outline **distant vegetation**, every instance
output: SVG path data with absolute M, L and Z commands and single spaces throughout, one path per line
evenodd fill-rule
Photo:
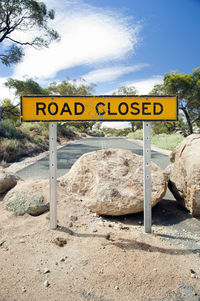
M 200 68 L 196 68 L 192 74 L 180 74 L 173 72 L 165 74 L 163 84 L 159 85 L 155 85 L 150 94 L 153 95 L 176 94 L 179 96 L 179 120 L 176 122 L 152 122 L 152 143 L 161 148 L 172 150 L 181 142 L 184 137 L 192 133 L 200 131 Z M 3 99 L 0 104 L 0 161 L 13 162 L 24 156 L 29 156 L 48 149 L 48 124 L 44 123 L 26 123 L 20 124 L 19 118 L 20 116 L 19 104 L 14 104 L 8 99 Z M 135 122 L 133 121 L 130 128 L 118 129 L 106 128 L 102 127 L 102 122 L 78 122 L 62 123 L 58 124 L 58 141 L 61 142 L 74 139 L 81 137 L 93 136 L 100 137 L 104 136 L 109 137 L 128 137 L 134 139 L 143 139 L 142 122 Z M 38 83 L 31 79 L 23 81 L 13 79 L 9 79 L 6 83 L 7 88 L 14 89 L 17 98 L 22 95 L 92 95 L 93 85 L 87 85 L 83 80 L 81 84 L 75 81 L 63 81 L 60 83 L 52 83 L 46 88 L 42 88 Z M 113 94 L 118 95 L 135 95 L 136 91 L 134 87 L 121 87 Z
M 172 150 L 177 147 L 184 138 L 181 134 L 176 133 L 170 134 L 162 133 L 164 134 L 152 134 L 151 137 L 151 143 L 160 148 L 168 150 Z M 140 130 L 135 131 L 137 132 L 131 133 L 127 137 L 138 140 L 142 140 L 143 138 L 143 131 L 142 129 Z
M 20 115 L 19 104 L 15 105 L 8 99 L 4 99 L 1 103 L 0 110 L 1 115 L 0 130 L 0 161 L 13 162 L 21 158 L 21 157 L 34 155 L 40 152 L 47 150 L 49 142 L 48 139 L 49 132 L 48 127 L 48 123 L 26 123 L 20 124 Z M 76 81 L 69 82 L 65 81 L 58 84 L 52 83 L 48 88 L 44 89 L 36 82 L 31 79 L 24 81 L 9 79 L 5 85 L 9 88 L 14 88 L 16 92 L 16 96 L 18 99 L 20 95 L 48 95 L 52 94 L 63 95 L 91 95 L 91 93 L 93 86 L 83 84 L 81 85 L 76 85 Z M 92 131 L 92 128 L 95 122 L 75 122 L 73 123 L 60 123 L 57 128 L 58 142 L 62 142 L 75 139 L 79 137 L 85 137 L 88 135 L 104 135 L 99 129 Z
M 39 49 L 47 46 L 54 41 L 60 41 L 59 33 L 49 26 L 54 17 L 54 10 L 49 8 L 42 2 L 30 0 L 18 1 L 14 1 L 0 0 L 0 19 L 1 23 L 0 40 L 1 46 L 0 61 L 7 66 L 18 63 L 22 58 L 24 54 L 23 48 L 29 46 L 33 46 Z M 200 68 L 195 68 L 191 74 L 187 74 L 175 72 L 166 73 L 162 84 L 156 85 L 150 93 L 152 95 L 179 95 L 179 118 L 178 122 L 160 122 L 152 124 L 152 143 L 164 148 L 172 149 L 186 136 L 199 131 L 200 125 Z M 19 104 L 14 104 L 8 99 L 2 99 L 0 105 L 0 161 L 13 161 L 17 160 L 23 156 L 27 156 L 48 149 L 48 124 L 37 123 L 21 124 L 19 120 L 20 116 Z M 60 83 L 53 82 L 46 88 L 41 87 L 38 83 L 31 79 L 23 81 L 10 78 L 5 84 L 9 89 L 14 89 L 17 99 L 22 95 L 91 95 L 93 90 L 93 85 L 87 85 L 83 79 L 82 84 L 73 81 L 69 81 L 65 80 Z M 124 129 L 118 130 L 105 128 L 101 128 L 101 122 L 97 123 L 91 122 L 79 122 L 58 124 L 58 140 L 60 141 L 89 136 L 104 136 L 111 137 L 127 136 L 136 139 L 142 139 L 142 123 L 133 121 L 131 124 L 131 129 Z M 131 87 L 121 86 L 113 95 L 137 95 L 136 87 Z M 23 37 L 23 40 L 13 40 L 11 34 L 19 30 Z M 32 37 L 32 40 L 26 40 L 27 33 L 34 29 L 36 29 L 37 35 Z M 3 46 L 5 42 L 9 42 L 6 48 Z

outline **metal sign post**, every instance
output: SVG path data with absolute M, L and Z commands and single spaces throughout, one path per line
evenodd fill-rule
M 151 123 L 149 122 L 143 122 L 143 160 L 144 168 L 143 166 L 144 174 L 144 182 L 143 186 L 144 194 L 144 225 L 145 233 L 151 233 L 152 213 L 151 205 L 152 199 L 152 189 L 151 184 L 152 186 L 151 179 Z
M 49 123 L 49 159 L 50 179 L 50 228 L 52 229 L 56 229 L 57 227 L 57 124 L 55 123 Z

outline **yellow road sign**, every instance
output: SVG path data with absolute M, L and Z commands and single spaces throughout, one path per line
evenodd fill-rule
M 21 121 L 41 121 L 52 122 L 75 121 L 176 121 L 178 117 L 178 98 L 175 96 L 103 96 L 21 96 Z

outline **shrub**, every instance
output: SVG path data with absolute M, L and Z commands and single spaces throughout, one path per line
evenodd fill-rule
M 32 136 L 38 135 L 44 137 L 42 138 L 48 139 L 49 135 L 48 123 L 23 123 L 21 127 L 23 131 L 24 130 L 27 134 L 28 133 L 32 132 Z
M 178 134 L 161 134 L 157 135 L 153 135 L 151 139 L 152 143 L 158 147 L 169 150 L 173 150 L 178 145 L 179 145 L 184 138 L 182 135 Z
M 134 132 L 128 134 L 128 137 L 134 139 L 139 140 L 143 140 L 143 129 L 139 129 Z
M 8 138 L 21 137 L 22 135 L 21 131 L 17 128 L 15 123 L 14 121 L 9 119 L 6 119 L 1 121 L 1 125 L 5 131 L 5 133 Z
M 6 162 L 15 160 L 15 158 L 17 158 L 20 151 L 23 146 L 23 142 L 19 140 L 15 139 L 3 139 L 1 142 L 1 147 L 0 145 L 1 151 L 1 160 L 8 161 Z
M 76 134 L 73 129 L 72 129 L 68 126 L 67 126 L 64 124 L 58 124 L 57 129 L 57 135 L 63 137 L 70 139 L 75 139 L 77 135 Z

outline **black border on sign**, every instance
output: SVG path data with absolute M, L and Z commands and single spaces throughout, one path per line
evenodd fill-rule
M 97 122 L 101 121 L 104 122 L 132 122 L 136 121 L 145 122 L 154 122 L 169 121 L 173 122 L 174 121 L 178 121 L 178 96 L 176 95 L 160 95 L 162 96 L 154 95 L 80 95 L 74 96 L 66 95 L 40 95 L 42 96 L 34 95 L 29 96 L 31 95 L 25 96 L 25 95 L 20 97 L 20 111 L 21 115 L 20 118 L 21 122 L 92 122 L 90 121 Z M 104 98 L 102 97 L 109 98 L 127 98 L 132 97 L 139 98 L 143 97 L 150 98 L 154 97 L 155 98 L 164 98 L 168 97 L 169 98 L 176 97 L 176 119 L 146 119 L 100 119 L 96 120 L 92 119 L 80 119 L 76 120 L 66 119 L 61 120 L 53 119 L 43 120 L 35 119 L 37 120 L 31 119 L 23 119 L 23 100 L 22 102 L 23 97 L 30 98 L 48 98 L 46 97 L 53 98 L 61 98 L 65 97 L 72 98 L 99 98 Z

